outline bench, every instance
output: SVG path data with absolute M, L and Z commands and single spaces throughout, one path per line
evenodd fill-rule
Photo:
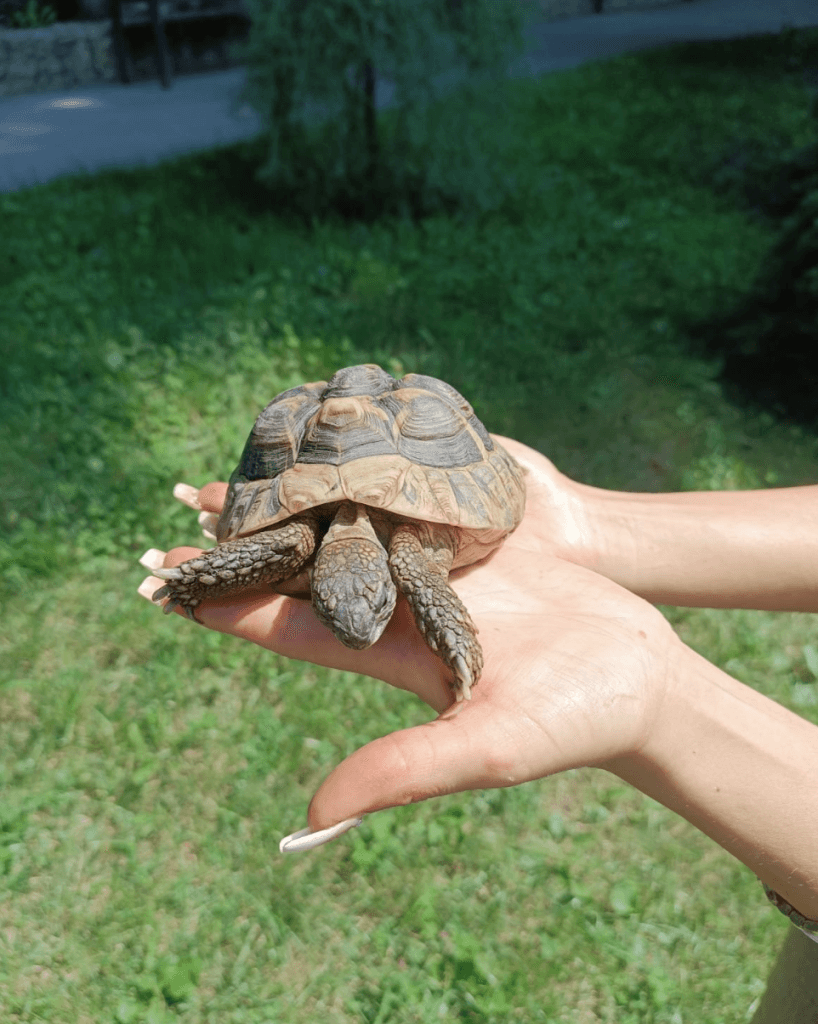
M 153 27 L 156 44 L 158 69 L 163 88 L 170 88 L 172 62 L 165 29 L 165 23 L 231 16 L 248 19 L 249 15 L 243 0 L 189 0 L 185 7 L 181 3 L 173 4 L 158 0 L 111 0 L 114 46 L 119 78 L 125 85 L 133 82 L 133 63 L 125 30 L 131 27 L 149 25 Z

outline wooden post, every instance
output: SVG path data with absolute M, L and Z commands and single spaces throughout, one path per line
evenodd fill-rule
M 370 188 L 374 187 L 377 170 L 378 158 L 378 143 L 375 98 L 375 69 L 371 61 L 365 61 L 363 69 L 363 79 L 365 110 L 365 128 L 367 152 L 367 174 L 368 184 Z
M 165 33 L 163 21 L 160 15 L 158 0 L 150 0 L 149 6 L 151 22 L 154 30 L 157 48 L 157 60 L 159 72 L 163 88 L 168 89 L 171 83 L 170 67 L 171 63 L 171 58 Z
M 133 75 L 132 63 L 127 41 L 124 34 L 123 23 L 122 0 L 112 0 L 112 27 L 114 48 L 119 77 L 122 84 L 128 84 L 132 81 Z

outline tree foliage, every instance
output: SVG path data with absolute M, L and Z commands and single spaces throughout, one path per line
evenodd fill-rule
M 813 426 L 818 425 L 818 141 L 764 161 L 743 184 L 745 196 L 755 209 L 779 222 L 778 234 L 744 301 L 711 323 L 694 325 L 693 333 L 708 351 L 723 359 L 722 378 L 727 384 L 737 387 L 741 394 L 777 414 Z M 812 87 L 811 111 L 818 137 L 818 88 Z M 818 72 L 818 35 L 809 54 L 811 68 Z
M 711 334 L 711 348 L 721 352 L 725 358 L 723 374 L 727 380 L 737 384 L 753 398 L 786 416 L 813 424 L 818 423 L 818 164 L 817 160 L 813 187 L 805 191 L 794 213 L 786 220 L 746 303 L 717 326 L 719 332 Z
M 485 108 L 497 91 L 484 88 L 493 76 L 504 75 L 511 56 L 521 48 L 525 6 L 517 0 L 261 0 L 250 0 L 252 24 L 244 55 L 248 79 L 243 97 L 257 109 L 263 119 L 265 142 L 259 177 L 308 213 L 320 215 L 333 208 L 355 215 L 374 216 L 384 212 L 423 213 L 454 205 L 490 206 L 496 193 L 497 172 L 491 161 L 491 146 L 478 127 L 486 123 Z M 391 109 L 385 116 L 376 110 L 379 91 L 394 89 Z M 454 93 L 446 104 L 438 101 L 446 92 Z

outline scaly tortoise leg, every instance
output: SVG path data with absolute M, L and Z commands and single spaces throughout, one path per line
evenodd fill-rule
M 154 574 L 167 582 L 152 597 L 157 602 L 169 598 L 163 609 L 166 614 L 181 605 L 189 618 L 195 619 L 194 611 L 203 599 L 240 592 L 263 583 L 273 584 L 294 577 L 312 555 L 317 541 L 318 523 L 311 516 L 291 520 L 255 534 L 227 541 L 176 567 L 153 570 Z
M 408 602 L 417 625 L 427 644 L 453 672 L 455 697 L 458 702 L 471 697 L 471 687 L 478 682 L 483 666 L 482 650 L 476 636 L 477 630 L 467 610 L 448 583 L 448 573 L 454 557 L 456 542 L 452 532 L 446 527 L 423 523 L 407 524 L 395 526 L 389 548 L 389 565 L 394 582 Z

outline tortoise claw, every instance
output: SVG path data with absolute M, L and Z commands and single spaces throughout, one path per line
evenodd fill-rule
M 182 606 L 187 617 L 195 621 L 194 606 L 187 604 L 183 604 L 179 597 L 170 596 L 170 587 L 164 586 L 155 592 L 152 598 L 154 602 L 159 603 L 166 597 L 169 597 L 162 609 L 165 614 L 169 614 L 174 611 L 177 607 Z
M 182 605 L 181 599 L 174 597 L 170 597 L 164 605 L 162 609 L 165 614 L 169 614 L 174 611 L 177 607 L 182 606 L 188 618 L 195 621 L 194 606 L 188 605 Z M 167 596 L 169 591 L 167 587 L 163 587 L 153 595 L 153 600 L 158 602 L 163 598 Z
M 453 660 L 452 667 L 455 673 L 455 681 L 456 699 L 458 702 L 471 699 L 471 687 L 473 680 L 473 676 L 463 656 L 458 654 Z
M 168 614 L 174 610 L 180 603 L 177 598 L 170 597 L 170 588 L 166 585 L 157 590 L 152 596 L 152 600 L 156 603 L 160 603 L 164 598 L 168 597 L 169 599 L 163 607 L 163 613 Z
M 157 568 L 152 570 L 153 575 L 165 580 L 178 580 L 183 578 L 183 572 L 177 567 L 172 567 L 170 568 Z

